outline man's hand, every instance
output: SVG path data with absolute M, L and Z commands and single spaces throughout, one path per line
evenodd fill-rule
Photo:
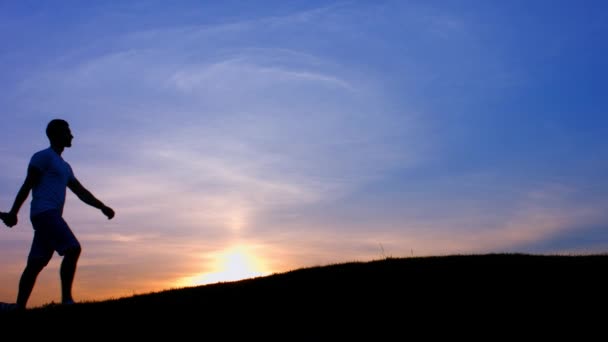
M 114 217 L 115 213 L 113 209 L 109 207 L 105 206 L 101 209 L 101 210 L 105 216 L 107 216 L 108 219 L 112 219 Z
M 0 218 L 4 223 L 7 227 L 11 228 L 17 224 L 18 222 L 18 220 L 17 215 L 10 213 L 8 213 L 0 212 Z

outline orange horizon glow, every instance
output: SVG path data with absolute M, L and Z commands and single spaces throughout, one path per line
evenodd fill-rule
M 212 256 L 213 260 L 213 271 L 183 278 L 177 282 L 176 287 L 185 287 L 209 284 L 220 282 L 227 282 L 251 278 L 268 275 L 273 272 L 268 270 L 265 262 L 258 256 L 253 253 L 250 248 L 243 245 L 235 245 Z

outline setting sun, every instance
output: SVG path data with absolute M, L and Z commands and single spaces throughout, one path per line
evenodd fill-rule
M 233 281 L 266 275 L 270 273 L 265 267 L 263 262 L 246 247 L 242 246 L 235 246 L 219 253 L 214 257 L 215 261 L 215 272 L 211 272 L 187 278 L 182 281 L 182 286 L 193 286 L 214 283 L 224 281 Z

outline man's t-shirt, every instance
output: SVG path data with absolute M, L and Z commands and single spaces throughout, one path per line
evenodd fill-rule
M 48 210 L 55 209 L 62 213 L 65 202 L 67 185 L 69 181 L 74 180 L 74 174 L 69 164 L 60 157 L 53 149 L 49 147 L 34 154 L 32 157 L 29 165 L 38 169 L 41 173 L 41 178 L 38 184 L 33 187 L 32 192 L 31 210 L 30 215 L 33 216 Z

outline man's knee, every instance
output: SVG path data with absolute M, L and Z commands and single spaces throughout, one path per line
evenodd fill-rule
M 27 262 L 26 269 L 27 272 L 38 273 L 45 267 L 47 266 L 50 260 L 50 258 L 33 257 L 29 257 Z
M 64 256 L 74 258 L 78 258 L 81 253 L 81 247 L 79 244 L 70 247 L 65 250 L 64 255 Z

